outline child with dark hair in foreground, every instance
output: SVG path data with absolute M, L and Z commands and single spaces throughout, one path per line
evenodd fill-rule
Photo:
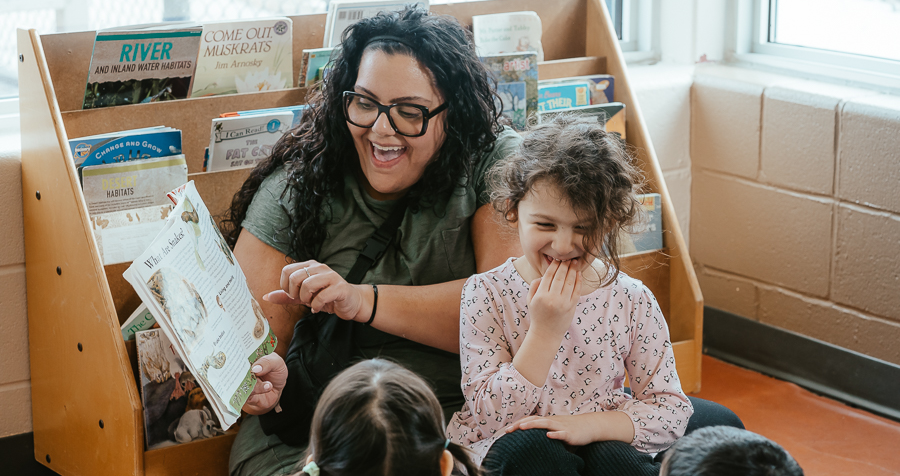
M 480 471 L 470 460 L 468 450 L 445 439 L 442 408 L 432 390 L 421 377 L 397 364 L 381 359 L 373 359 L 360 362 L 343 371 L 329 383 L 318 402 L 312 421 L 307 460 L 298 464 L 302 467 L 301 474 L 312 476 L 449 476 L 457 463 L 465 468 L 469 476 L 480 476 Z
M 746 430 L 723 426 L 714 426 L 700 429 L 680 439 L 666 454 L 663 461 L 660 476 L 803 476 L 803 471 L 796 461 L 781 446 L 762 436 Z

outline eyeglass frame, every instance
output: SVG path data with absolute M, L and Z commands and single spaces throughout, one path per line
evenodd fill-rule
M 389 105 L 384 105 L 369 96 L 352 91 L 343 91 L 343 110 L 346 121 L 358 127 L 367 128 L 372 128 L 378 120 L 381 114 L 385 114 L 393 131 L 398 134 L 405 137 L 420 137 L 426 134 L 429 120 L 441 112 L 448 108 L 448 102 L 444 102 L 432 111 L 427 107 L 411 103 L 396 103 Z M 396 126 L 390 113 L 391 109 L 398 106 L 404 106 L 413 107 L 423 112 L 423 121 L 421 133 L 411 135 L 400 132 Z M 353 97 L 360 97 L 370 101 L 377 107 L 377 114 L 372 124 L 368 126 L 361 125 L 354 122 L 350 119 L 348 108 Z

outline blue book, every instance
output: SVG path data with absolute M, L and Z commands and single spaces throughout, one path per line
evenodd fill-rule
M 303 112 L 308 106 L 304 104 L 304 105 L 287 106 L 283 107 L 261 109 L 244 111 L 238 111 L 236 115 L 243 116 L 255 115 L 286 112 L 290 112 L 294 115 L 290 127 L 291 129 L 298 126 Z
M 550 85 L 538 85 L 538 111 L 542 113 L 550 111 L 590 105 L 590 84 L 586 81 L 574 82 Z
M 133 160 L 171 156 L 182 153 L 182 138 L 180 130 L 160 126 L 148 128 L 131 130 L 72 139 L 68 141 L 76 167 L 80 169 L 87 166 L 118 163 Z
M 569 82 L 577 82 L 588 81 L 590 85 L 590 104 L 593 105 L 608 103 L 614 101 L 614 92 L 615 80 L 613 75 L 605 74 L 597 74 L 583 76 L 543 80 L 539 81 L 539 86 L 568 83 Z

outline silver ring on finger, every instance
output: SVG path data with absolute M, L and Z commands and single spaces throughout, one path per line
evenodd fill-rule
M 310 276 L 311 278 L 311 275 L 309 271 L 309 267 L 305 267 L 304 270 L 309 278 Z

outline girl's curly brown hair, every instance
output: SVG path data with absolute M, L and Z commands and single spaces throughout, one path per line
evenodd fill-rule
M 600 285 L 606 286 L 616 279 L 620 267 L 619 254 L 622 233 L 632 232 L 642 216 L 642 207 L 636 193 L 643 187 L 642 177 L 627 149 L 627 145 L 616 134 L 608 133 L 594 120 L 572 116 L 560 115 L 548 122 L 531 127 L 516 153 L 497 163 L 490 171 L 487 178 L 494 208 L 509 222 L 518 221 L 518 204 L 541 182 L 552 184 L 561 196 L 571 205 L 579 219 L 586 222 L 583 247 L 598 256 L 611 271 Z
M 287 184 L 281 198 L 284 204 L 293 203 L 291 210 L 282 205 L 290 220 L 288 233 L 292 257 L 297 260 L 314 259 L 326 237 L 324 224 L 329 219 L 326 199 L 342 190 L 344 177 L 359 170 L 359 161 L 352 137 L 343 114 L 343 92 L 354 89 L 362 56 L 367 51 L 377 50 L 390 54 L 402 54 L 414 58 L 431 73 L 438 89 L 449 105 L 445 114 L 445 140 L 417 183 L 407 193 L 410 210 L 416 211 L 437 205 L 446 199 L 460 182 L 469 178 L 474 160 L 491 149 L 501 129 L 492 80 L 476 54 L 471 34 L 452 16 L 432 14 L 420 7 L 410 6 L 400 11 L 380 13 L 374 17 L 358 21 L 344 31 L 340 50 L 326 79 L 309 92 L 308 105 L 298 126 L 279 140 L 270 156 L 256 167 L 235 196 L 223 222 L 225 239 L 233 249 L 249 206 L 264 179 L 282 167 L 287 170 Z M 386 39 L 370 40 L 378 36 L 394 37 L 402 41 Z

